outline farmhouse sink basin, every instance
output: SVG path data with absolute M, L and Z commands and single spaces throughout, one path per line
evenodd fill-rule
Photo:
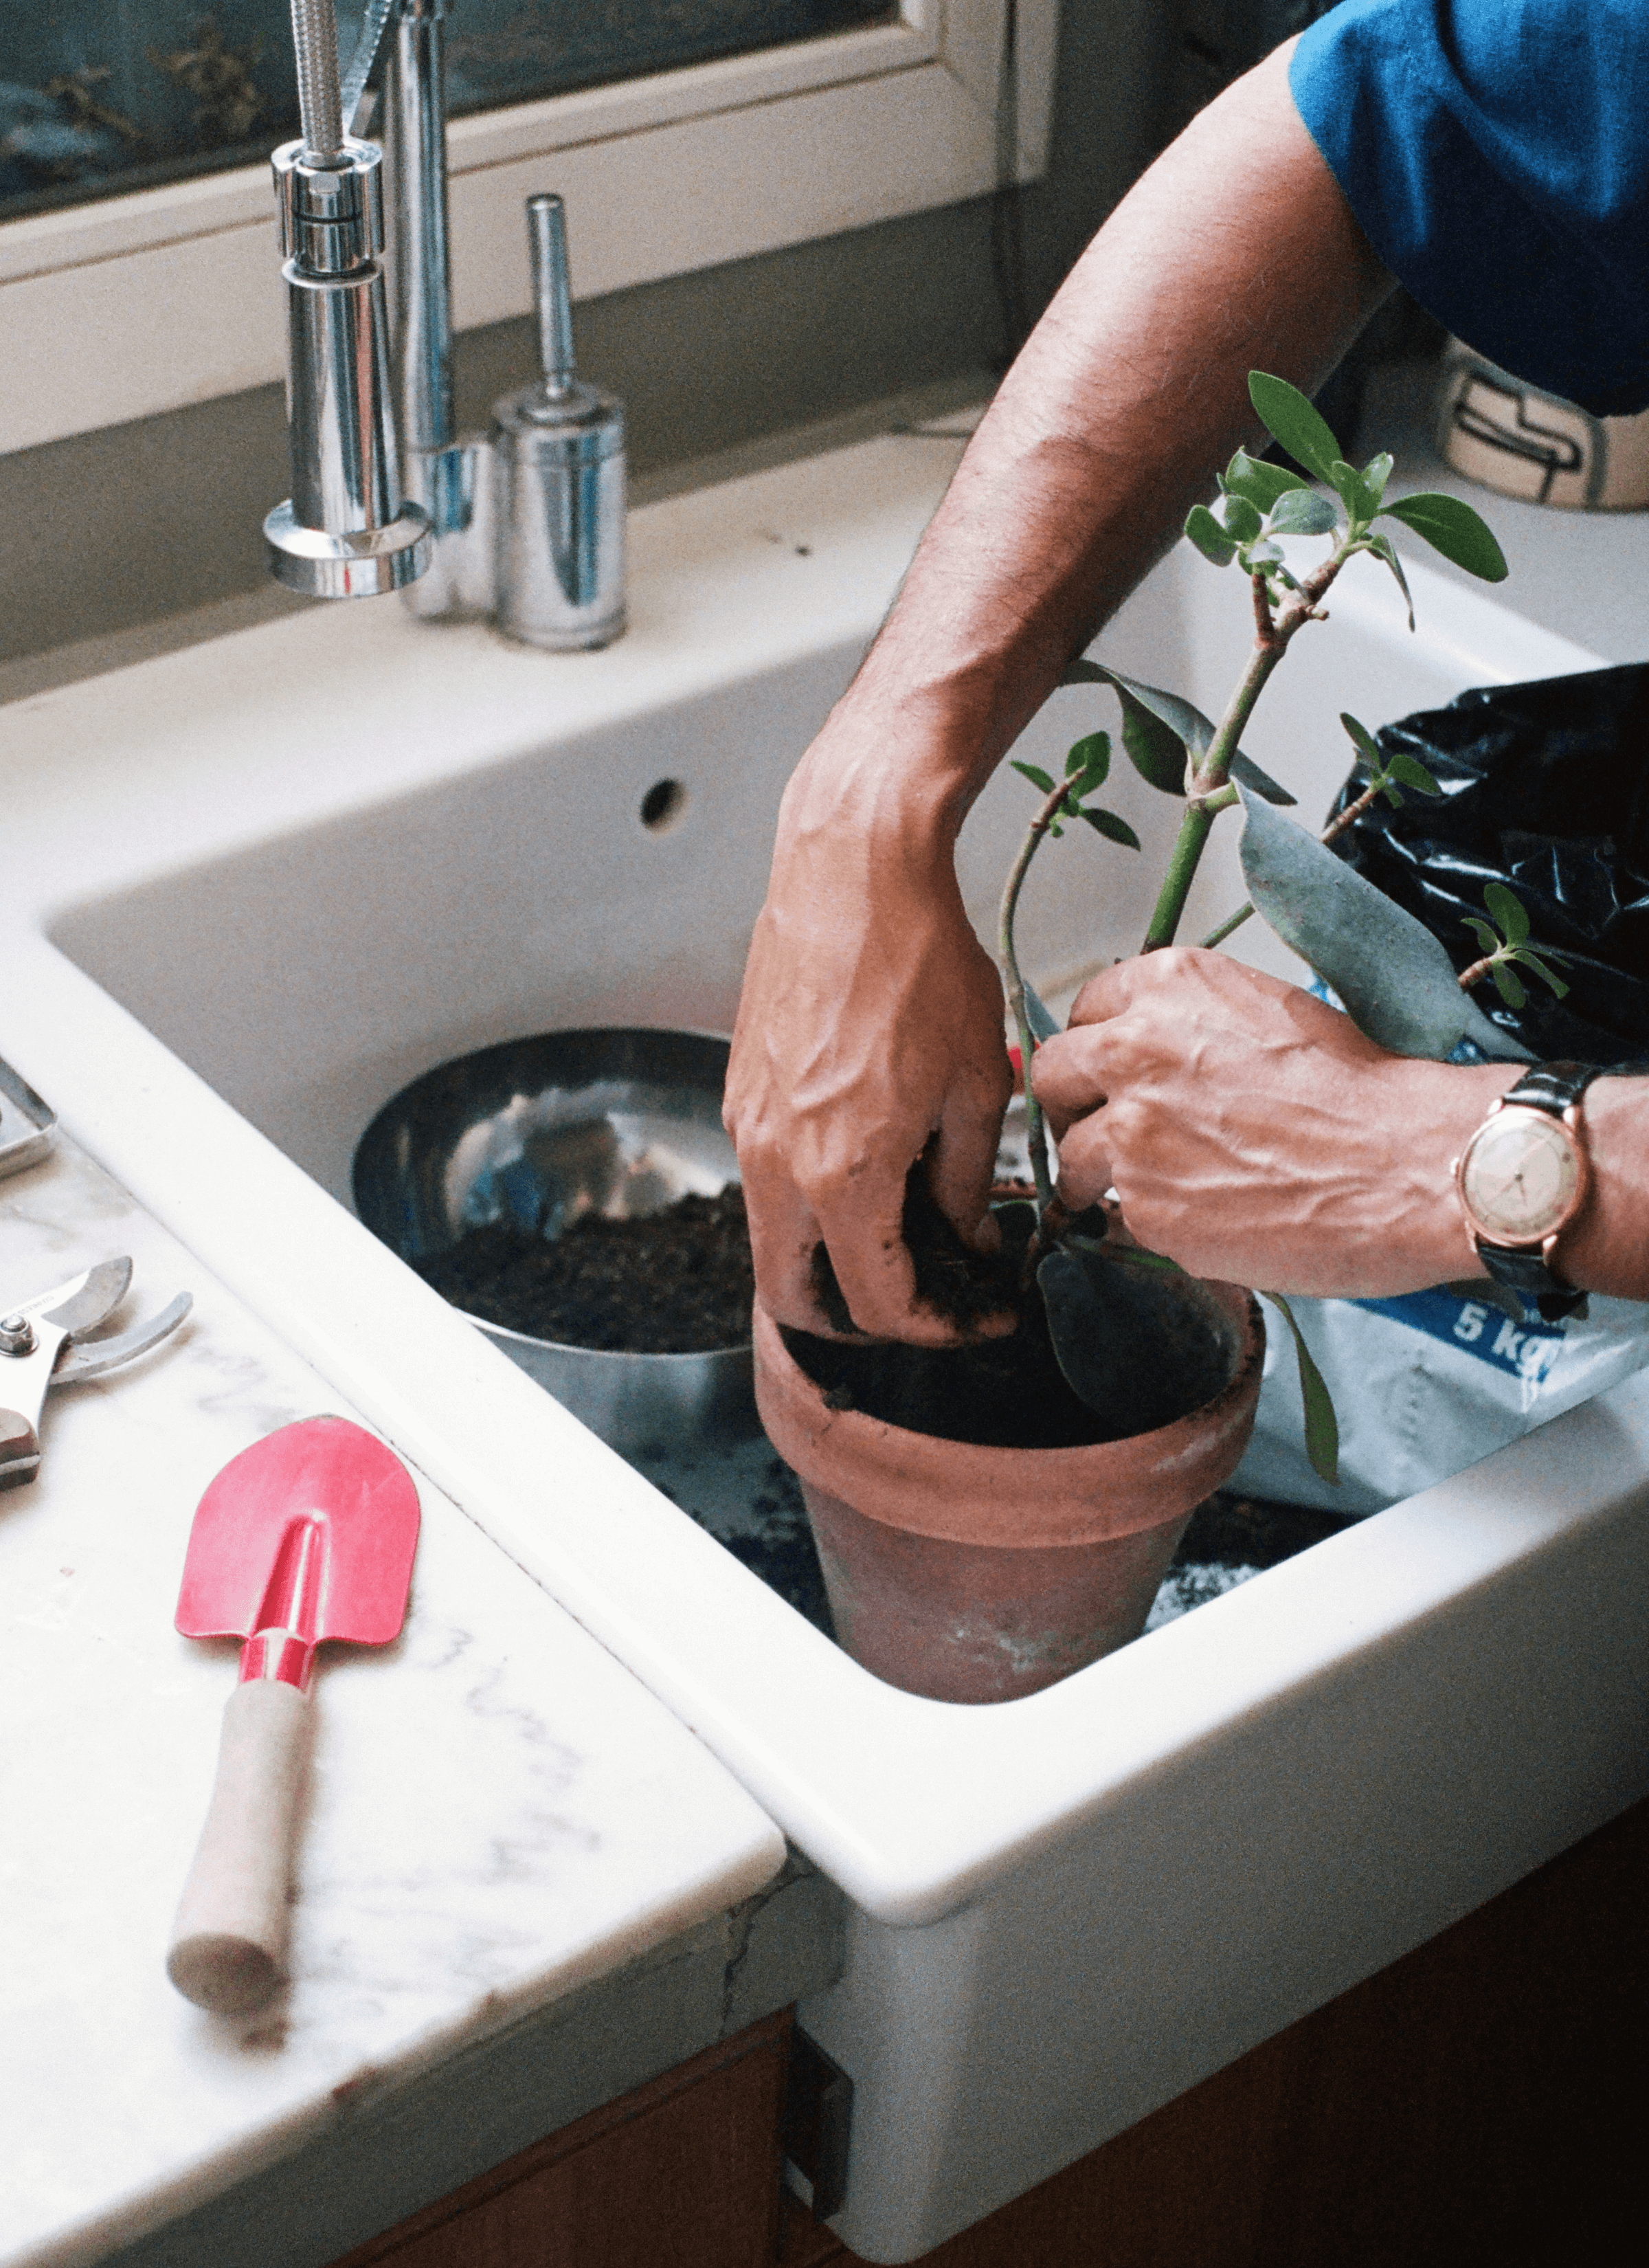
M 939 444 L 890 438 L 637 513 L 632 635 L 604 653 L 553 658 L 504 647 L 482 630 L 418 629 L 389 603 L 313 611 L 40 698 L 6 713 L 12 742 L 2 1049 L 108 1166 L 709 1742 L 851 1902 L 846 1973 L 802 2018 L 856 2085 L 843 2236 L 868 2258 L 899 2262 L 930 2248 L 1468 1911 L 1646 1793 L 1649 1386 L 1637 1381 L 1028 1700 L 970 1711 L 894 1692 L 860 1669 L 534 1386 L 368 1234 L 346 1208 L 352 1147 L 384 1101 L 428 1066 L 497 1041 L 550 1028 L 622 1023 L 728 1029 L 783 784 L 882 615 L 950 466 Z M 1347 768 L 1338 710 L 1379 723 L 1478 683 L 1586 667 L 1596 658 L 1411 564 L 1421 633 L 1410 636 L 1394 583 L 1361 562 L 1278 674 L 1248 745 L 1314 814 Z M 1028 971 L 1053 1000 L 1137 938 L 1174 812 L 1119 764 L 1113 798 L 1145 841 L 1146 858 L 1068 836 L 1038 861 L 1021 929 Z M 1095 648 L 1117 666 L 1218 708 L 1250 636 L 1243 591 L 1181 549 L 1153 576 Z M 968 821 L 961 856 L 967 904 L 985 933 L 1031 792 L 1005 771 Z M 1109 700 L 1085 688 L 1055 695 L 1020 752 L 1056 768 L 1071 739 L 1115 718 Z M 1240 902 L 1230 822 L 1193 899 L 1190 935 Z M 1285 974 L 1300 971 L 1255 923 L 1238 948 Z

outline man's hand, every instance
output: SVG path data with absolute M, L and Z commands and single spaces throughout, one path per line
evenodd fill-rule
M 1454 1067 L 1391 1056 L 1364 1037 L 1348 1018 L 1300 990 L 1210 952 L 1179 948 L 1126 961 L 1093 980 L 1077 999 L 1071 1028 L 1037 1051 L 1034 1084 L 1059 1144 L 1061 1196 L 1075 1210 L 1091 1204 L 1115 1184 L 1130 1233 L 1199 1275 L 1272 1290 L 1329 1296 L 1388 1296 L 1482 1271 L 1466 1236 L 1452 1182 L 1452 1163 L 1496 1099 L 1517 1077 L 1513 1066 Z
M 985 1249 L 996 1241 L 986 1208 L 1004 1110 L 1011 1091 L 999 976 L 968 923 L 954 875 L 953 825 L 939 808 L 896 800 L 883 751 L 845 708 L 821 737 L 786 792 L 768 901 L 756 926 L 741 999 L 726 1089 L 725 1122 L 738 1146 L 761 1296 L 778 1321 L 815 1330 L 826 1328 L 809 1283 L 813 1247 L 822 1239 L 855 1323 L 872 1335 L 937 1344 L 954 1340 L 954 1329 L 914 1303 L 915 1278 L 901 1227 L 907 1173 L 925 1151 L 931 1193 L 966 1241 Z
M 937 1135 L 927 1168 L 939 1204 L 965 1237 L 990 1239 L 984 1203 L 1008 1082 L 998 980 L 963 917 L 952 858 L 967 808 L 1071 659 L 1173 538 L 1233 447 L 1257 439 L 1247 377 L 1256 362 L 1312 393 L 1392 287 L 1292 103 L 1286 44 L 1210 105 L 1128 195 L 1062 288 L 983 419 L 869 658 L 787 792 L 767 905 L 756 931 L 735 1038 L 725 1115 L 740 1149 L 761 1296 L 779 1320 L 818 1327 L 809 1279 L 812 1248 L 822 1236 L 855 1321 L 875 1334 L 934 1342 L 953 1336 L 936 1316 L 912 1307 L 913 1271 L 901 1233 L 905 1174 Z

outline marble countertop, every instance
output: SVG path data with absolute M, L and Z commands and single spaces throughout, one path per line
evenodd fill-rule
M 237 1648 L 182 1640 L 171 1624 L 194 1505 L 218 1468 L 272 1427 L 344 1404 L 328 1385 L 60 1132 L 49 1160 L 0 1183 L 0 1291 L 26 1300 L 94 1261 L 124 1251 L 136 1263 L 122 1324 L 190 1290 L 195 1307 L 177 1336 L 125 1370 L 48 1397 L 39 1480 L 0 1497 L 0 1693 L 7 1830 L 1 1860 L 0 2263 L 68 2268 L 136 2243 L 442 2066 L 608 1979 L 702 1943 L 729 1974 L 726 1914 L 769 1883 L 785 1859 L 782 1838 L 760 1808 L 688 1731 L 421 1475 L 423 1527 L 405 1631 L 389 1648 L 324 1648 L 317 1675 L 316 1745 L 299 1851 L 291 1985 L 268 2010 L 238 2021 L 204 2016 L 174 1993 L 162 1968 L 170 1921 L 203 1815 Z M 372 2230 L 340 2223 L 256 2257 L 329 2258 Z M 655 2070 L 705 2044 L 704 2024 L 680 2023 L 655 2048 Z M 379 2204 L 379 2228 L 422 2201 L 416 2173 Z M 568 2073 L 540 2132 L 589 2106 Z M 481 2167 L 435 2153 L 433 2196 Z M 607 2059 L 596 2101 L 651 2074 Z M 470 2146 L 489 2163 L 532 2138 L 503 2131 Z M 722 1995 L 709 2027 L 760 2014 Z

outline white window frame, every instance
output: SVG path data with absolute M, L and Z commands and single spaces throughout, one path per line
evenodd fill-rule
M 578 296 L 594 296 L 960 201 L 1045 170 L 1059 0 L 1018 0 L 1014 149 L 1009 150 L 997 113 L 1008 0 L 902 0 L 898 21 L 460 119 L 449 128 L 455 324 L 461 329 L 525 313 L 530 306 L 521 202 L 532 189 L 556 187 L 567 197 Z M 281 377 L 283 361 L 282 300 L 268 169 L 259 165 L 0 224 L 0 453 L 240 391 Z

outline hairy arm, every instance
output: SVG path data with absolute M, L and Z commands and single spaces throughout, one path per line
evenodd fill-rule
M 918 551 L 899 600 L 856 680 L 797 770 L 784 802 L 768 898 L 753 941 L 728 1083 L 727 1119 L 739 1147 L 762 1299 L 780 1321 L 817 1325 L 807 1263 L 821 1237 L 858 1326 L 882 1336 L 939 1340 L 946 1327 L 913 1304 L 913 1278 L 900 1226 L 905 1174 L 924 1152 L 935 1196 L 965 1236 L 984 1240 L 987 1190 L 1008 1083 L 998 977 L 965 919 L 953 870 L 954 841 L 972 800 L 1069 662 L 1167 545 L 1225 456 L 1255 435 L 1246 377 L 1258 364 L 1314 390 L 1391 287 L 1292 103 L 1285 48 L 1211 104 L 1137 184 L 1083 256 L 1002 386 Z

